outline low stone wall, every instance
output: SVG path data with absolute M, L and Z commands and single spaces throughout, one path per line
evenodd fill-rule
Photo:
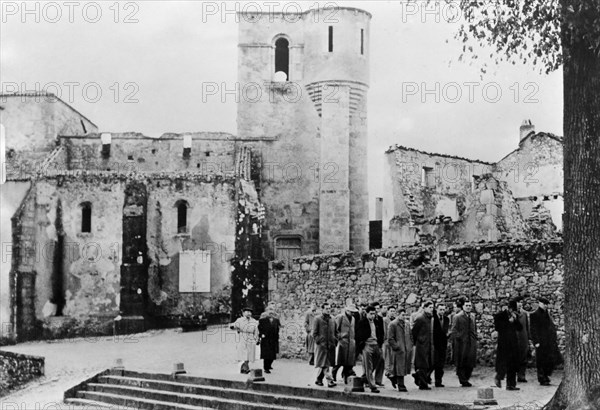
M 6 394 L 11 390 L 19 386 L 28 382 L 33 379 L 44 375 L 44 363 L 45 359 L 42 357 L 31 356 L 4 351 L 0 351 L 0 397 Z
M 430 269 L 422 263 L 425 256 L 435 260 L 437 256 L 432 248 L 415 246 L 371 251 L 358 257 L 351 253 L 306 256 L 294 259 L 291 271 L 282 270 L 284 265 L 275 261 L 271 263 L 269 286 L 271 299 L 277 302 L 282 322 L 281 349 L 282 357 L 302 357 L 305 353 L 304 315 L 311 302 L 322 303 L 327 300 L 339 308 L 348 297 L 367 302 L 378 301 L 384 304 L 397 304 L 406 308 L 409 313 L 418 309 L 422 300 L 445 301 L 450 307 L 452 301 L 463 295 L 471 299 L 474 305 L 479 333 L 479 350 L 478 359 L 481 364 L 490 365 L 494 364 L 497 335 L 493 328 L 493 314 L 498 311 L 501 302 L 518 295 L 528 296 L 525 302 L 525 308 L 531 311 L 535 308 L 533 297 L 546 296 L 551 302 L 549 310 L 558 328 L 559 344 L 564 352 L 564 324 L 562 309 L 564 296 L 562 290 L 563 276 L 562 241 L 536 242 L 504 242 L 462 245 L 451 247 L 439 256 L 439 264 Z

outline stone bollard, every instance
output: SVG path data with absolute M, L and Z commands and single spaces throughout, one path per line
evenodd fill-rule
M 124 370 L 123 359 L 121 358 L 117 358 L 112 368 L 111 369 L 111 373 L 112 375 L 116 375 L 123 376 L 124 374 Z
M 265 381 L 265 378 L 264 378 L 262 369 L 251 369 L 248 378 L 248 382 L 252 383 L 254 382 L 258 382 Z
M 484 387 L 482 388 L 478 388 L 478 396 L 476 400 L 474 401 L 474 405 L 497 405 L 498 403 L 496 399 L 494 399 L 494 397 L 493 388 L 489 387 Z
M 185 369 L 184 368 L 184 363 L 175 363 L 173 367 L 173 370 L 171 374 L 174 376 L 180 374 L 185 374 L 187 373 Z
M 364 392 L 364 382 L 362 378 L 363 377 L 351 376 L 349 379 L 349 386 L 345 387 L 344 391 L 349 393 L 352 392 Z
M 113 367 L 112 368 L 112 369 L 117 370 L 124 370 L 123 359 L 121 358 L 117 358 Z

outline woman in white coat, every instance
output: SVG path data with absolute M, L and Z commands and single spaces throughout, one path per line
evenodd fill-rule
M 249 363 L 256 361 L 256 347 L 258 339 L 258 321 L 252 317 L 252 310 L 249 308 L 244 308 L 243 311 L 242 316 L 229 326 L 230 328 L 236 330 L 238 334 L 236 338 L 237 346 L 237 359 L 241 362 L 240 367 L 240 373 L 250 373 Z

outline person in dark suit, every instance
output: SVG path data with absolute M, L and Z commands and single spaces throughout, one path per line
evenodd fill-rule
M 523 329 L 517 315 L 517 301 L 511 300 L 508 305 L 508 309 L 503 308 L 502 310 L 494 315 L 494 325 L 495 329 L 498 333 L 496 361 L 496 373 L 495 382 L 497 387 L 501 387 L 501 381 L 506 375 L 507 381 L 507 390 L 520 390 L 516 385 L 516 377 L 519 367 L 520 362 L 518 344 L 518 337 L 517 332 Z
M 275 317 L 275 311 L 269 306 L 261 316 L 258 323 L 258 328 L 261 351 L 261 359 L 263 359 L 263 366 L 265 373 L 269 373 L 272 368 L 272 364 L 279 352 L 279 333 L 281 325 L 279 319 Z
M 562 356 L 558 348 L 556 327 L 548 312 L 549 300 L 541 296 L 538 300 L 538 309 L 530 315 L 530 322 L 531 338 L 536 350 L 536 365 L 539 384 L 546 386 L 550 385 L 550 377 L 555 367 L 563 362 Z
M 446 305 L 442 303 L 438 303 L 434 316 L 433 329 L 433 335 L 434 357 L 433 361 L 435 384 L 436 387 L 444 387 L 442 380 L 444 373 L 444 367 L 446 360 L 448 341 L 448 337 L 450 326 L 450 319 L 445 315 L 446 309 Z
M 455 315 L 451 333 L 454 345 L 454 353 L 456 365 L 456 372 L 462 387 L 471 387 L 472 385 L 469 381 L 473 370 L 477 362 L 477 328 L 474 315 L 471 314 L 472 308 L 472 304 L 469 300 L 459 299 L 458 304 L 463 310 Z
M 384 354 L 383 345 L 385 341 L 386 331 L 384 323 L 384 320 L 387 309 L 382 306 L 379 302 L 373 302 L 373 306 L 375 307 L 376 311 L 376 315 L 374 319 L 375 324 L 376 328 L 378 345 L 381 351 L 381 355 L 378 361 L 375 365 L 375 382 L 377 386 L 384 387 L 383 378 L 385 366 Z
M 433 301 L 426 301 L 423 305 L 423 312 L 417 316 L 414 322 L 412 330 L 412 338 L 415 345 L 415 353 L 414 364 L 415 372 L 413 376 L 420 390 L 430 390 L 429 384 L 431 381 L 430 375 L 433 370 L 433 342 L 432 338 L 433 328 Z
M 335 325 L 334 320 L 331 316 L 331 307 L 329 303 L 322 303 L 322 313 L 314 319 L 313 324 L 312 332 L 315 344 L 315 360 L 314 364 L 317 369 L 317 378 L 315 384 L 319 386 L 323 386 L 323 378 L 326 377 L 328 381 L 328 387 L 333 387 L 337 384 L 333 380 L 330 370 L 330 367 L 335 365 L 335 350 L 337 343 L 335 336 Z
M 376 315 L 374 306 L 370 305 L 366 308 L 366 317 L 361 320 L 358 325 L 356 338 L 357 342 L 357 350 L 362 353 L 363 366 L 366 382 L 374 394 L 380 392 L 375 383 L 375 367 L 379 360 L 381 355 L 380 343 L 378 342 L 379 337 L 383 338 L 383 331 L 379 335 L 374 320 Z

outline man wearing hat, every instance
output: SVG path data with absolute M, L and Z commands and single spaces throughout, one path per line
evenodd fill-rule
M 498 333 L 496 360 L 495 366 L 496 370 L 495 383 L 497 387 L 501 387 L 501 381 L 506 375 L 507 383 L 506 390 L 520 390 L 516 385 L 516 377 L 519 365 L 519 357 L 517 332 L 523 328 L 517 317 L 517 301 L 511 300 L 508 304 L 508 309 L 503 308 L 502 310 L 494 315 L 494 325 L 495 329 Z
M 335 366 L 333 368 L 333 381 L 336 382 L 337 371 L 343 366 L 342 375 L 345 383 L 347 383 L 347 379 L 353 372 L 353 367 L 356 361 L 355 323 L 354 313 L 359 311 L 354 304 L 348 304 L 339 315 L 334 318 L 335 326 L 335 336 L 338 342 L 337 346 Z
M 549 300 L 543 297 L 538 297 L 538 309 L 530 315 L 531 338 L 536 350 L 536 363 L 538 379 L 539 383 L 544 386 L 550 385 L 550 377 L 556 365 L 560 364 L 564 361 L 558 349 L 556 328 L 554 323 L 548 312 L 548 308 Z
M 256 361 L 256 345 L 258 340 L 258 322 L 252 316 L 252 309 L 248 307 L 242 308 L 242 316 L 229 326 L 231 327 L 229 328 L 237 330 L 238 336 L 236 339 L 237 343 L 237 359 L 241 362 L 240 371 L 242 373 L 250 373 L 249 363 Z

